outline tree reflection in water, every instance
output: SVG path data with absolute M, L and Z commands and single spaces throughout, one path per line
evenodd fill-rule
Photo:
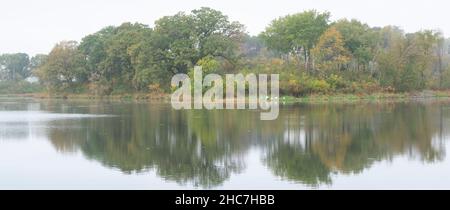
M 176 111 L 163 104 L 103 104 L 82 106 L 74 104 L 63 106 L 55 102 L 42 105 L 47 109 L 62 112 L 112 114 L 116 117 L 108 118 L 84 119 L 77 121 L 52 122 L 59 125 L 48 131 L 48 137 L 57 150 L 63 152 L 81 151 L 87 158 L 101 162 L 105 166 L 119 169 L 125 173 L 142 173 L 152 169 L 162 178 L 182 184 L 191 184 L 205 188 L 219 186 L 234 174 L 239 174 L 247 167 L 245 157 L 252 147 L 258 149 L 261 153 L 263 163 L 276 175 L 284 179 L 312 186 L 332 184 L 332 174 L 358 174 L 369 168 L 376 162 L 390 160 L 398 156 L 404 156 L 428 163 L 443 160 L 445 155 L 444 140 L 448 134 L 446 122 L 449 118 L 448 103 L 370 103 L 339 105 L 308 105 L 302 104 L 283 107 L 280 111 L 280 117 L 275 121 L 259 121 L 259 113 L 244 110 L 190 111 Z

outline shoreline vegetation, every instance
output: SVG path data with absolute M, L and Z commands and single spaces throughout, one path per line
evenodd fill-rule
M 361 94 L 320 94 L 310 95 L 302 97 L 282 96 L 279 98 L 279 102 L 283 104 L 303 103 L 322 104 L 329 103 L 333 104 L 344 103 L 375 102 L 375 103 L 392 102 L 424 101 L 446 100 L 450 100 L 450 90 L 428 90 L 424 91 L 420 91 L 400 93 L 383 93 Z M 26 94 L 0 94 L 0 98 L 15 98 L 26 99 L 49 100 L 61 100 L 74 101 L 81 100 L 104 101 L 131 102 L 170 102 L 170 94 L 161 94 L 155 95 L 144 93 L 126 94 L 103 96 L 84 94 L 59 94 L 51 95 L 47 93 L 30 93 Z M 244 103 L 249 103 L 248 97 Z M 240 103 L 238 100 L 234 102 Z
M 229 74 L 278 74 L 279 78 L 281 101 L 296 102 L 377 100 L 405 100 L 421 98 L 441 98 L 450 96 L 450 39 L 445 38 L 439 30 L 424 30 L 408 34 L 398 26 L 372 27 L 357 20 L 343 19 L 331 22 L 331 13 L 311 10 L 279 17 L 271 22 L 261 34 L 254 36 L 247 33 L 244 25 L 236 21 L 230 21 L 228 17 L 220 11 L 205 7 L 188 12 L 180 12 L 171 16 L 165 16 L 155 21 L 154 27 L 139 23 L 124 23 L 119 26 L 108 26 L 95 33 L 86 36 L 80 41 L 63 41 L 56 44 L 49 54 L 32 56 L 22 53 L 0 55 L 0 95 L 29 96 L 36 98 L 136 100 L 167 100 L 169 95 L 178 88 L 171 85 L 171 78 L 177 74 L 184 74 L 192 78 L 195 66 L 202 66 L 202 75 L 215 74 L 222 76 Z

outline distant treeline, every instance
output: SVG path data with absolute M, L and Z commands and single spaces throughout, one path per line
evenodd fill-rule
M 181 12 L 171 16 L 165 16 L 155 22 L 154 28 L 138 23 L 125 23 L 117 27 L 110 26 L 83 38 L 81 42 L 65 41 L 58 43 L 48 55 L 37 55 L 32 58 L 25 54 L 9 54 L 0 56 L 0 83 L 25 80 L 30 81 L 34 78 L 46 90 L 52 93 L 85 93 L 99 95 L 105 95 L 140 92 L 151 93 L 168 93 L 174 88 L 169 86 L 172 76 L 178 73 L 191 74 L 195 65 L 200 65 L 206 73 L 226 74 L 231 73 L 280 73 L 280 85 L 282 94 L 297 96 L 312 94 L 391 92 L 450 88 L 449 43 L 438 30 L 425 30 L 414 33 L 406 33 L 398 27 L 390 26 L 373 28 L 356 20 L 339 20 L 335 22 L 330 21 L 330 14 L 326 12 L 308 11 L 275 19 L 259 36 L 250 36 L 245 31 L 245 27 L 238 22 L 231 22 L 228 17 L 219 11 L 208 8 L 202 8 L 188 13 Z

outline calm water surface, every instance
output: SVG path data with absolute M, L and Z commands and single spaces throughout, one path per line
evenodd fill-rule
M 450 137 L 450 102 L 366 103 L 348 105 L 309 105 L 303 104 L 282 106 L 278 120 L 265 122 L 259 120 L 259 112 L 231 110 L 209 111 L 175 111 L 167 104 L 95 102 L 39 101 L 32 100 L 0 99 L 0 189 L 416 189 L 439 188 L 450 189 L 450 159 L 447 153 L 450 149 L 448 142 Z

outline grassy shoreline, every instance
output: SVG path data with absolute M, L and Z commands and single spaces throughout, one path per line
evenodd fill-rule
M 363 94 L 341 94 L 319 95 L 312 95 L 298 98 L 292 97 L 287 96 L 285 100 L 282 99 L 281 101 L 291 102 L 308 103 L 341 103 L 364 102 L 388 102 L 399 101 L 397 102 L 406 101 L 431 100 L 444 99 L 450 99 L 450 91 L 421 91 L 419 92 L 393 93 L 387 93 L 379 92 L 381 93 Z
M 450 99 L 450 90 L 428 90 L 424 91 L 399 93 L 382 93 L 384 92 L 368 94 L 330 94 L 310 95 L 301 97 L 285 96 L 281 96 L 279 101 L 282 103 L 345 103 L 369 101 L 377 102 L 390 101 L 410 101 L 425 100 L 446 99 Z M 86 94 L 59 94 L 37 93 L 30 93 L 28 94 L 0 94 L 0 98 L 8 98 L 39 99 L 48 100 L 52 99 L 59 100 L 98 100 L 121 101 L 153 102 L 159 102 L 170 101 L 170 94 L 155 94 L 135 93 L 105 96 L 98 96 Z

